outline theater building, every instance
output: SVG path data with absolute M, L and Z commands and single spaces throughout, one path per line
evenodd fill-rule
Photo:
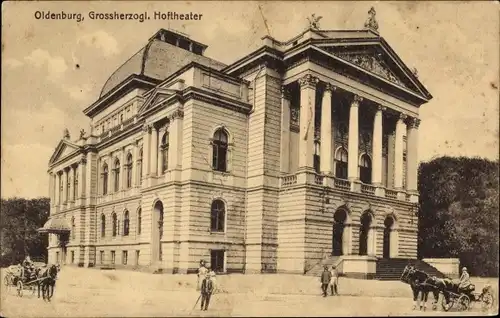
M 305 273 L 325 258 L 332 258 L 346 275 L 373 272 L 373 264 L 382 258 L 417 258 L 417 158 L 419 107 L 433 97 L 379 34 L 376 25 L 368 23 L 363 30 L 319 30 L 315 24 L 295 37 L 283 42 L 265 35 L 259 49 L 229 65 L 218 62 L 205 56 L 207 46 L 177 32 L 161 29 L 148 40 L 145 46 L 111 74 L 96 101 L 83 110 L 90 121 L 90 129 L 73 139 L 66 130 L 49 163 L 51 211 L 49 220 L 40 231 L 49 233 L 48 261 L 83 266 L 106 266 L 159 269 L 169 273 L 195 272 L 200 259 L 205 259 L 217 272 L 274 272 Z

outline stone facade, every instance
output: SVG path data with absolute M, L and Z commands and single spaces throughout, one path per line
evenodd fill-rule
M 204 259 L 219 272 L 280 272 L 303 273 L 327 255 L 343 256 L 416 258 L 417 252 L 417 222 L 415 204 L 418 200 L 417 177 L 418 108 L 432 97 L 378 34 L 371 31 L 333 31 L 307 30 L 288 42 L 281 42 L 266 36 L 262 48 L 226 67 L 195 52 L 172 58 L 175 62 L 184 61 L 186 65 L 172 71 L 162 50 L 153 50 L 142 56 L 144 65 L 156 65 L 149 74 L 164 74 L 155 79 L 132 67 L 128 76 L 126 64 L 106 82 L 106 93 L 84 111 L 91 121 L 89 133 L 84 133 L 74 142 L 66 132 L 49 162 L 51 210 L 49 218 L 67 222 L 65 229 L 44 228 L 49 234 L 49 261 L 84 266 L 149 267 L 172 273 L 195 272 L 200 259 Z M 172 46 L 190 40 L 173 32 L 161 29 L 141 52 L 151 47 Z M 206 47 L 194 41 L 169 51 L 192 50 L 193 46 Z M 365 38 L 369 44 L 358 45 L 358 38 Z M 377 64 L 365 57 L 375 53 Z M 181 40 L 157 43 L 178 36 Z M 343 39 L 343 48 L 335 44 Z

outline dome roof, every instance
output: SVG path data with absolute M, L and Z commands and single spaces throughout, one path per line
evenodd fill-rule
M 158 80 L 163 80 L 184 66 L 192 62 L 196 62 L 209 67 L 220 70 L 226 66 L 224 64 L 199 54 L 194 53 L 188 50 L 166 42 L 156 38 L 152 38 L 149 43 L 118 68 L 108 79 L 101 90 L 100 97 L 102 97 L 108 93 L 114 88 L 130 76 L 134 74 L 146 76 Z

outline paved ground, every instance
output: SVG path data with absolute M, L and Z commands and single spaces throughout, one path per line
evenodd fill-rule
M 198 295 L 194 288 L 197 278 L 192 275 L 158 275 L 126 271 L 105 271 L 93 269 L 73 268 L 64 267 L 60 273 L 53 300 L 49 303 L 30 295 L 19 298 L 14 289 L 7 290 L 2 284 L 0 308 L 2 317 L 82 317 L 97 316 L 101 317 L 164 316 L 365 316 L 371 315 L 384 316 L 406 315 L 439 316 L 457 316 L 457 312 L 428 311 L 424 312 L 411 310 L 412 305 L 411 292 L 408 286 L 400 282 L 368 281 L 340 278 L 340 296 L 322 298 L 319 294 L 318 278 L 289 275 L 229 275 L 216 277 L 221 291 L 214 295 L 208 312 L 199 311 L 199 303 L 193 311 Z M 481 312 L 480 306 L 476 304 L 472 310 L 459 315 L 494 314 Z M 487 282 L 483 279 L 474 281 L 480 289 Z M 498 286 L 498 280 L 489 280 L 493 286 Z

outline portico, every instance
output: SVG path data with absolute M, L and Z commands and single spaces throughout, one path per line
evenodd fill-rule
M 416 179 L 418 127 L 419 121 L 414 113 L 386 106 L 350 91 L 343 89 L 334 81 L 326 82 L 322 81 L 312 73 L 308 73 L 296 81 L 284 86 L 282 96 L 282 154 L 281 159 L 282 186 L 305 183 L 310 183 L 388 198 L 414 202 L 418 200 Z M 342 168 L 347 163 L 347 176 Z M 388 149 L 389 138 L 394 147 Z M 389 156 L 394 163 L 388 165 Z

